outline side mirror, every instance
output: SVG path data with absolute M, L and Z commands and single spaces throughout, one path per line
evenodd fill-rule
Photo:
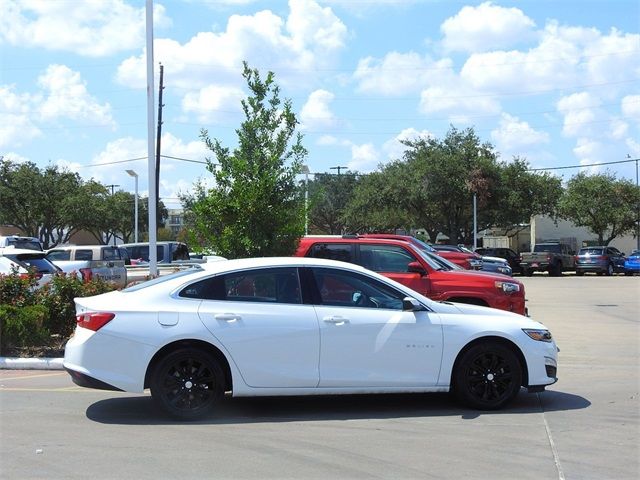
M 415 299 L 411 297 L 405 297 L 402 302 L 403 307 L 403 311 L 414 311 L 412 312 L 420 311 L 424 311 L 427 309 Z
M 410 262 L 407 266 L 407 271 L 410 273 L 417 273 L 421 275 L 426 275 L 426 271 L 422 265 L 419 262 L 415 261 L 414 262 Z

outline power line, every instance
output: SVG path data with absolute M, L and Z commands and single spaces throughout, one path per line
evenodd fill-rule
M 530 171 L 537 171 L 556 170 L 567 169 L 588 167 L 597 166 L 611 165 L 616 164 L 628 163 L 637 161 L 639 159 L 629 159 L 625 160 L 599 163 L 585 164 L 565 166 L 544 168 L 537 168 L 527 169 Z

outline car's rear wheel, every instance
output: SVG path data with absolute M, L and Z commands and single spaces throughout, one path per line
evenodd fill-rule
M 608 276 L 612 276 L 614 273 L 614 269 L 613 264 L 609 264 L 607 267 L 606 274 Z
M 454 374 L 454 391 L 459 400 L 465 404 L 475 409 L 490 410 L 501 408 L 513 400 L 520 390 L 522 379 L 522 367 L 514 352 L 501 344 L 493 342 L 488 342 L 474 346 L 465 352 L 458 362 Z
M 582 276 L 584 275 L 584 271 L 580 270 L 576 270 L 576 275 L 578 276 Z
M 173 417 L 182 420 L 193 420 L 210 413 L 214 405 L 224 393 L 224 374 L 219 364 L 215 358 L 204 351 L 197 349 L 184 348 L 170 353 L 159 361 L 154 368 L 150 381 L 150 388 L 153 399 L 164 411 Z

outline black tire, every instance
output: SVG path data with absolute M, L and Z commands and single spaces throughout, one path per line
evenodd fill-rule
M 474 346 L 464 353 L 457 363 L 453 375 L 453 390 L 460 401 L 471 408 L 483 410 L 493 410 L 501 408 L 511 402 L 519 392 L 522 382 L 522 367 L 515 353 L 507 347 L 495 342 L 488 342 Z
M 563 271 L 563 267 L 561 262 L 558 262 L 549 267 L 549 274 L 552 276 L 561 276 Z
M 209 354 L 199 349 L 184 348 L 170 353 L 156 364 L 150 379 L 150 387 L 152 398 L 163 411 L 175 418 L 181 420 L 194 420 L 202 417 L 211 412 L 216 402 L 220 399 L 224 392 L 224 374 L 217 360 Z
M 533 276 L 534 271 L 533 270 L 532 268 L 525 268 L 523 272 L 525 276 L 529 277 Z
M 576 270 L 576 276 L 582 276 L 584 275 L 584 271 L 580 270 Z
M 607 267 L 607 269 L 605 273 L 606 276 L 612 276 L 614 273 L 614 268 L 613 264 L 610 263 Z

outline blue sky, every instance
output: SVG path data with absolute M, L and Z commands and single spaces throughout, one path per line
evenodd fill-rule
M 209 155 L 198 135 L 202 127 L 229 148 L 236 144 L 235 130 L 243 119 L 239 102 L 247 93 L 240 71 L 243 59 L 263 73 L 274 71 L 283 97 L 290 98 L 298 116 L 311 172 L 324 172 L 336 165 L 365 173 L 403 155 L 399 139 L 426 136 L 444 137 L 451 124 L 460 129 L 473 126 L 482 140 L 493 144 L 506 162 L 517 156 L 526 158 L 534 168 L 605 163 L 640 157 L 640 2 L 636 0 L 544 0 L 479 2 L 423 0 L 303 0 L 277 1 L 225 0 L 154 0 L 155 64 L 163 63 L 165 72 L 162 154 L 197 161 Z M 140 192 L 147 193 L 147 160 L 111 163 L 146 156 L 145 1 L 137 0 L 0 0 L 0 154 L 17 161 L 32 161 L 42 166 L 53 163 L 131 192 L 135 185 L 124 169 L 133 169 L 140 174 Z M 160 195 L 167 205 L 176 206 L 178 192 L 189 192 L 197 178 L 210 179 L 202 164 L 163 158 Z M 591 172 L 606 170 L 635 181 L 634 162 L 601 167 L 584 167 Z M 567 180 L 579 169 L 556 171 Z

